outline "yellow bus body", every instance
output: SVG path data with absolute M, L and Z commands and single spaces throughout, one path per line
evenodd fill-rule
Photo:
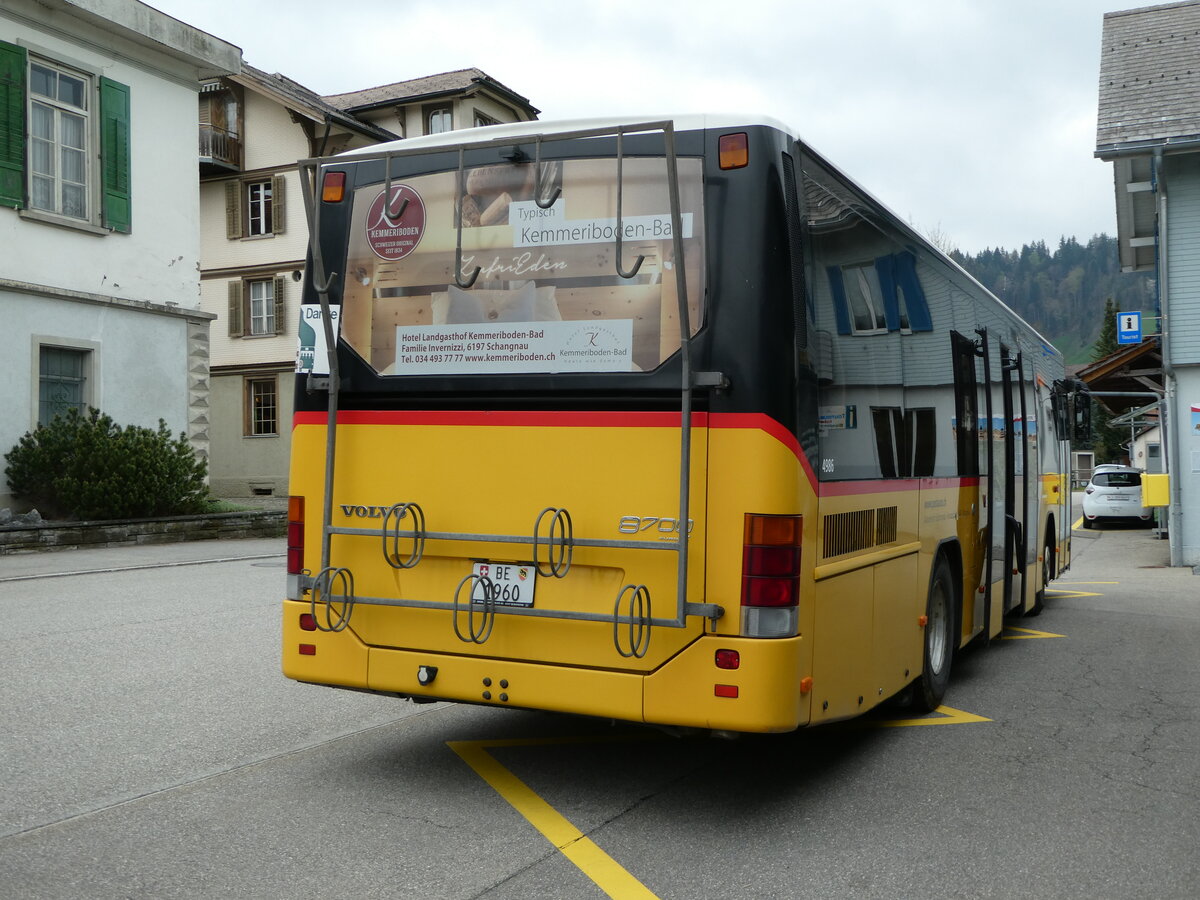
M 936 555 L 952 548 L 961 589 L 959 647 L 984 632 L 997 637 L 1002 621 L 996 602 L 990 624 L 977 617 L 983 551 L 977 480 L 921 479 L 840 485 L 818 501 L 813 477 L 787 436 L 762 416 L 713 417 L 694 428 L 690 583 L 703 592 L 691 599 L 720 604 L 725 614 L 714 621 L 691 616 L 685 628 L 653 627 L 645 658 L 626 659 L 616 651 L 613 622 L 497 614 L 492 635 L 477 645 L 458 636 L 467 630 L 466 600 L 458 611 L 357 603 L 345 631 L 301 631 L 300 615 L 313 610 L 309 600 L 290 600 L 284 606 L 284 674 L 296 680 L 434 699 L 551 710 L 687 727 L 744 731 L 780 731 L 857 716 L 900 691 L 922 671 L 924 599 Z M 512 535 L 531 530 L 533 513 L 547 505 L 571 509 L 576 537 L 614 537 L 622 516 L 670 511 L 676 487 L 643 462 L 648 457 L 671 461 L 678 448 L 678 429 L 660 425 L 516 425 L 497 417 L 498 424 L 386 423 L 339 425 L 334 521 L 375 533 L 333 536 L 333 560 L 353 572 L 357 596 L 449 601 L 475 559 L 529 560 L 529 547 L 481 544 L 468 539 L 428 541 L 423 560 L 409 570 L 385 564 L 379 510 L 398 502 L 421 501 L 430 531 Z M 801 515 L 804 525 L 798 635 L 790 638 L 741 637 L 742 534 L 746 513 Z M 654 616 L 674 613 L 675 552 L 578 547 L 566 578 L 538 577 L 536 607 L 610 614 L 622 584 L 650 584 Z M 320 567 L 319 513 L 323 478 L 325 426 L 301 421 L 294 430 L 293 492 L 306 498 L 309 525 L 305 564 L 311 572 Z M 848 537 L 826 531 L 870 510 L 873 532 Z M 644 460 L 614 479 L 611 468 L 635 445 Z M 740 668 L 722 671 L 714 664 L 716 650 L 737 650 Z M 424 686 L 417 677 L 421 667 L 437 669 L 436 681 Z M 609 472 L 603 477 L 579 477 L 579 467 Z M 525 485 L 533 501 L 517 509 Z M 1031 577 L 1026 607 L 1038 583 Z

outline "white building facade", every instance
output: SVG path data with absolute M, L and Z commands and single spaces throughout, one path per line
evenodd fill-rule
M 201 279 L 202 309 L 217 317 L 212 327 L 210 484 L 214 495 L 231 498 L 287 493 L 301 282 L 309 242 L 298 161 L 433 131 L 533 119 L 538 112 L 527 100 L 477 69 L 461 70 L 330 97 L 321 96 L 281 74 L 264 72 L 246 64 L 240 73 L 205 85 L 200 96 L 201 157 L 200 161 Z
M 1200 3 L 1195 0 L 1105 14 L 1102 42 L 1096 156 L 1114 164 L 1119 251 L 1124 271 L 1153 271 L 1157 278 L 1165 420 L 1161 448 L 1170 480 L 1169 534 L 1172 566 L 1200 566 L 1200 181 L 1200 67 L 1196 63 L 1196 34 L 1200 33 Z
M 199 286 L 199 199 L 196 160 L 195 107 L 200 78 L 240 70 L 240 49 L 132 0 L 6 0 L 0 11 L 0 247 L 0 319 L 8 364 L 0 369 L 0 452 L 8 452 L 24 434 L 69 408 L 97 407 L 120 424 L 155 427 L 161 418 L 174 433 L 185 432 L 202 455 L 208 451 L 209 314 L 201 310 Z M 0 506 L 16 505 L 6 482 L 0 483 Z
M 367 145 L 391 137 L 388 133 L 334 109 L 309 90 L 282 75 L 270 74 L 246 65 L 241 73 L 206 84 L 200 96 L 201 144 L 209 150 L 200 160 L 201 308 L 214 317 L 211 348 L 211 428 L 210 485 L 215 496 L 286 495 L 301 283 L 308 243 L 308 231 L 297 161 L 322 153 Z M 207 131 L 215 136 L 209 143 L 202 138 Z

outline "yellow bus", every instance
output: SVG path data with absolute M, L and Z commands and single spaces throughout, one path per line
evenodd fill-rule
M 902 693 L 921 711 L 941 704 L 955 654 L 969 642 L 996 639 L 1006 617 L 1040 611 L 1047 583 L 1069 564 L 1069 389 L 1059 352 L 970 276 L 780 123 L 765 119 L 688 115 L 660 121 L 525 122 L 426 136 L 303 163 L 311 237 L 301 317 L 290 476 L 287 598 L 283 606 L 283 673 L 299 681 L 411 698 L 566 712 L 668 726 L 740 732 L 778 732 L 854 717 Z

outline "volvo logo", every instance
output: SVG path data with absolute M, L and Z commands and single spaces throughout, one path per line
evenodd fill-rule
M 350 505 L 344 504 L 340 506 L 343 515 L 348 518 L 383 518 L 385 514 L 396 509 L 396 506 L 376 506 Z

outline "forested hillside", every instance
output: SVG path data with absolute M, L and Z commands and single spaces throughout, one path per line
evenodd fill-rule
M 1120 272 L 1116 238 L 1098 234 L 1082 246 L 1074 237 L 1062 239 L 1052 253 L 1043 241 L 1024 246 L 1019 250 L 989 249 L 973 255 L 951 250 L 950 256 L 1055 344 L 1070 363 L 1089 362 L 1092 347 L 1100 332 L 1106 299 L 1112 298 L 1118 311 L 1143 311 L 1143 326 L 1153 331 L 1153 323 L 1147 320 L 1154 314 L 1154 281 L 1150 274 L 1124 274 Z

